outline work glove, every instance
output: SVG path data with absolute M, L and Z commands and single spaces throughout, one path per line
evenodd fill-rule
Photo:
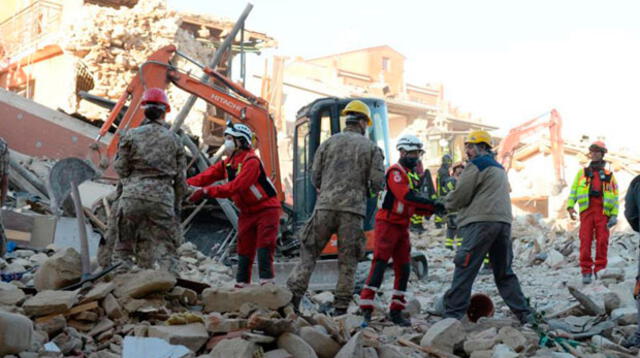
M 617 216 L 611 216 L 608 221 L 607 226 L 609 229 L 616 225 L 617 223 Z
M 201 200 L 206 196 L 208 196 L 208 187 L 201 187 L 203 188 L 198 188 L 189 196 L 188 201 L 192 202 L 193 203 L 199 202 Z
M 576 221 L 577 215 L 576 210 L 572 207 L 568 208 L 567 209 L 567 210 L 572 220 Z
M 446 209 L 443 203 L 439 201 L 436 201 L 434 205 L 435 207 L 435 214 L 441 216 L 443 216 L 445 213 L 446 215 Z
M 640 298 L 640 279 L 636 279 L 636 283 L 633 291 L 633 295 L 635 299 L 636 299 Z

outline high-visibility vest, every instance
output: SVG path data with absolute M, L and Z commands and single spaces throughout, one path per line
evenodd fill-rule
M 577 174 L 573 182 L 568 200 L 567 207 L 572 209 L 577 202 L 579 206 L 579 212 L 581 213 L 589 208 L 589 199 L 591 188 L 592 175 L 601 175 L 603 203 L 603 211 L 606 216 L 617 216 L 619 211 L 618 192 L 617 182 L 612 172 L 602 168 L 602 173 L 598 172 L 594 172 L 589 168 L 582 168 Z

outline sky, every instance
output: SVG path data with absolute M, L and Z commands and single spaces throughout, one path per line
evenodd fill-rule
M 564 136 L 569 139 L 576 139 L 581 135 L 604 136 L 611 148 L 629 147 L 638 150 L 640 145 L 635 138 L 640 128 L 640 31 L 640 2 L 629 0 L 596 1 L 592 0 L 429 0 L 361 1 L 253 0 L 254 7 L 247 21 L 247 28 L 268 34 L 278 40 L 279 48 L 248 59 L 250 68 L 263 68 L 264 57 L 273 54 L 309 58 L 361 48 L 386 44 L 406 55 L 405 80 L 412 84 L 444 83 L 445 98 L 463 110 L 483 118 L 486 122 L 507 129 L 556 108 L 564 119 Z M 169 6 L 178 10 L 205 13 L 237 19 L 246 5 L 244 1 L 200 0 L 168 0 Z

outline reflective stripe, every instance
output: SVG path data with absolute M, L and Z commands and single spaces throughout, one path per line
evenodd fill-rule
M 259 200 L 263 198 L 263 196 L 255 185 L 251 185 L 249 188 L 252 193 L 256 198 L 257 199 Z
M 360 306 L 375 306 L 375 304 L 374 300 L 368 299 L 360 299 L 360 303 L 359 301 Z
M 397 208 L 396 210 L 397 214 L 402 214 L 404 211 L 404 205 L 401 201 L 397 200 Z
M 393 290 L 392 293 L 393 296 L 400 296 L 404 297 L 405 296 L 407 292 L 405 291 Z
M 377 292 L 378 288 L 376 287 L 371 286 L 367 285 L 366 285 L 362 288 L 364 289 L 368 289 L 374 292 Z

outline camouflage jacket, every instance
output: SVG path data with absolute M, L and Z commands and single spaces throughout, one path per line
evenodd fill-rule
M 122 197 L 143 199 L 168 205 L 178 207 L 187 191 L 186 178 L 186 156 L 182 145 L 177 135 L 158 123 L 153 122 L 127 131 L 120 139 L 118 152 L 114 167 L 120 177 L 122 185 Z
M 319 191 L 316 203 L 316 209 L 343 211 L 365 216 L 366 212 L 366 199 L 370 196 L 374 196 L 384 188 L 385 181 L 384 156 L 381 150 L 375 143 L 352 128 L 347 126 L 343 132 L 334 135 L 322 143 L 315 154 L 312 170 L 312 183 Z

